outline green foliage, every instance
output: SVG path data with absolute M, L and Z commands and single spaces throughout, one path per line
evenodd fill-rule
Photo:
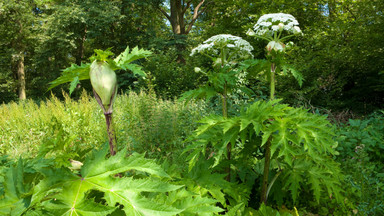
M 25 211 L 29 205 L 31 201 L 31 195 L 27 193 L 30 189 L 30 185 L 24 185 L 24 180 L 23 161 L 20 159 L 17 164 L 17 166 L 12 166 L 7 170 L 3 184 L 4 186 L 4 193 L 5 191 L 4 199 L 0 200 L 0 213 L 5 214 L 21 215 Z
M 138 154 L 127 155 L 127 151 L 121 151 L 112 157 L 107 157 L 109 145 L 105 145 L 101 150 L 95 151 L 85 159 L 84 163 L 79 173 L 73 173 L 67 168 L 52 168 L 48 160 L 32 160 L 32 165 L 27 166 L 21 159 L 14 165 L 8 168 L 4 181 L 5 195 L 0 202 L 0 208 L 2 213 L 11 215 L 38 214 L 42 212 L 46 215 L 108 215 L 118 209 L 128 215 L 196 215 L 211 215 L 222 210 L 215 206 L 216 200 L 209 198 L 205 198 L 185 190 L 182 185 L 177 185 L 170 183 L 170 177 L 160 166 Z M 154 199 L 159 196 L 165 198 L 160 200 Z
M 338 137 L 339 145 L 338 149 L 340 153 L 338 160 L 342 163 L 342 167 L 345 172 L 347 183 L 345 189 L 349 202 L 352 206 L 351 208 L 363 215 L 379 215 L 384 209 L 384 183 L 384 167 L 382 163 L 383 159 L 384 125 L 384 118 L 383 114 L 377 113 L 365 119 L 350 119 L 347 125 L 341 126 L 338 131 Z
M 193 99 L 204 99 L 208 101 L 211 98 L 223 94 L 224 90 L 224 86 L 226 85 L 226 90 L 229 94 L 239 88 L 239 79 L 238 75 L 239 71 L 229 66 L 225 66 L 218 71 L 208 71 L 206 75 L 207 75 L 207 82 L 203 85 L 197 89 L 188 91 L 182 94 L 180 100 L 185 100 L 187 102 Z
M 122 53 L 114 59 L 114 61 L 118 67 L 119 67 L 124 70 L 130 70 L 135 74 L 137 74 L 141 76 L 145 76 L 145 73 L 141 70 L 141 66 L 136 65 L 134 69 L 130 63 L 131 63 L 136 60 L 149 57 L 152 53 L 152 52 L 142 49 L 138 49 L 138 47 L 133 48 L 130 52 L 129 47 L 127 47 L 123 53 Z
M 144 70 L 150 72 L 146 80 L 139 80 L 140 86 L 144 86 L 149 89 L 153 89 L 157 95 L 163 98 L 172 99 L 179 96 L 183 92 L 193 89 L 202 81 L 201 74 L 195 73 L 193 70 L 194 64 L 194 60 L 189 57 L 185 57 L 186 63 L 187 64 L 183 64 L 177 61 L 178 56 L 177 51 L 173 49 L 169 49 L 164 51 L 158 50 L 146 61 L 142 63 Z
M 281 191 L 290 191 L 293 202 L 296 203 L 300 193 L 305 191 L 308 186 L 316 201 L 320 202 L 320 196 L 324 193 L 332 194 L 341 203 L 341 193 L 340 183 L 342 176 L 340 172 L 339 165 L 333 161 L 331 156 L 338 154 L 335 150 L 336 144 L 332 136 L 333 132 L 330 124 L 324 116 L 310 114 L 304 109 L 293 108 L 275 101 L 263 102 L 259 101 L 251 105 L 238 116 L 230 118 L 225 118 L 218 116 L 210 116 L 205 118 L 201 121 L 202 125 L 197 129 L 192 139 L 196 139 L 196 142 L 184 151 L 192 150 L 188 157 L 191 169 L 195 164 L 196 160 L 200 160 L 201 154 L 205 155 L 207 147 L 213 148 L 214 167 L 220 164 L 226 158 L 227 144 L 231 143 L 234 150 L 241 154 L 249 154 L 249 160 L 255 158 L 253 167 L 262 162 L 262 157 L 257 156 L 257 152 L 248 152 L 251 146 L 262 147 L 269 140 L 271 140 L 271 155 L 276 164 L 271 168 L 283 171 Z
M 29 158 L 46 153 L 48 157 L 54 157 L 57 163 L 63 166 L 69 163 L 67 159 L 83 160 L 85 155 L 89 150 L 99 146 L 106 141 L 106 135 L 102 112 L 98 107 L 96 102 L 85 91 L 78 100 L 71 99 L 67 94 L 63 102 L 54 96 L 48 101 L 37 104 L 31 100 L 21 103 L 12 103 L 0 106 L 0 148 L 0 152 L 14 158 L 21 156 Z M 142 153 L 147 152 L 148 156 L 173 159 L 179 158 L 179 154 L 188 143 L 183 143 L 186 137 L 190 135 L 197 126 L 196 120 L 211 112 L 209 107 L 203 103 L 191 102 L 186 106 L 182 102 L 158 99 L 155 95 L 142 92 L 138 94 L 132 93 L 120 95 L 116 98 L 114 114 L 115 118 L 115 124 L 118 146 Z
M 258 210 L 255 215 L 260 216 L 298 216 L 297 209 L 296 212 L 292 212 L 285 210 L 277 211 L 279 210 L 274 210 L 273 208 L 266 206 L 263 203 Z
M 323 8 L 322 10 L 331 15 L 327 16 L 320 16 L 316 22 L 307 26 L 304 32 L 306 36 L 301 40 L 297 42 L 299 48 L 290 58 L 295 61 L 296 68 L 300 70 L 307 79 L 307 81 L 300 92 L 303 97 L 317 107 L 326 107 L 333 110 L 339 110 L 348 109 L 360 113 L 367 114 L 382 106 L 383 102 L 383 75 L 377 74 L 382 70 L 384 61 L 380 49 L 383 45 L 383 41 L 379 38 L 384 32 L 383 24 L 384 18 L 379 11 L 383 10 L 384 6 L 383 2 L 378 2 L 371 1 L 366 3 L 349 1 L 334 2 L 330 7 Z M 288 82 L 283 87 L 291 90 L 292 83 Z M 292 91 L 297 91 L 297 89 L 292 89 Z
M 353 157 L 359 149 L 363 149 L 363 151 L 367 152 L 369 156 L 368 160 L 372 162 L 384 161 L 384 147 L 382 144 L 384 140 L 384 118 L 383 114 L 377 113 L 366 119 L 361 120 L 359 119 L 354 120 L 350 119 L 348 123 L 345 127 L 341 127 L 339 131 L 339 141 L 342 145 L 338 146 L 338 151 L 341 152 L 341 157 L 345 158 L 349 157 Z

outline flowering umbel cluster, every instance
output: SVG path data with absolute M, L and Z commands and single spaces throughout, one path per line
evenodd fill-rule
M 256 35 L 260 36 L 273 37 L 274 34 L 282 32 L 283 30 L 289 32 L 287 33 L 296 34 L 300 34 L 301 30 L 298 25 L 299 25 L 298 21 L 293 16 L 289 14 L 279 13 L 271 13 L 273 14 L 268 14 L 261 16 L 257 22 L 253 27 L 254 31 L 250 29 L 248 30 L 247 34 L 252 36 Z
M 192 56 L 198 53 L 207 55 L 212 58 L 218 57 L 222 58 L 221 54 L 224 54 L 221 52 L 225 51 L 226 55 L 224 60 L 229 62 L 248 58 L 253 57 L 252 52 L 253 48 L 250 43 L 244 40 L 240 37 L 227 34 L 219 34 L 221 35 L 216 35 L 210 38 L 192 50 L 190 55 Z
M 302 34 L 301 30 L 298 25 L 299 25 L 298 21 L 290 14 L 278 13 L 274 13 L 270 14 L 262 15 L 254 26 L 254 30 L 249 29 L 246 34 L 250 36 L 254 36 L 254 37 L 263 39 L 269 41 L 268 45 L 265 47 L 270 54 L 272 51 L 281 53 L 292 47 L 293 42 L 284 43 L 285 40 L 295 35 Z M 281 33 L 285 32 L 285 34 Z

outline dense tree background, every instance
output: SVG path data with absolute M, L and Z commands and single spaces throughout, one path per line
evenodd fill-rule
M 5 0 L 0 3 L 0 103 L 29 98 L 36 100 L 43 100 L 51 94 L 46 91 L 49 82 L 59 76 L 60 71 L 73 63 L 79 64 L 89 58 L 95 49 L 110 49 L 119 54 L 126 46 L 150 49 L 155 53 L 146 61 L 141 62 L 149 75 L 146 80 L 140 80 L 126 73 L 120 73 L 119 80 L 121 90 L 144 88 L 153 88 L 159 96 L 169 98 L 178 96 L 183 92 L 199 85 L 203 78 L 192 69 L 202 60 L 189 57 L 190 50 L 198 44 L 213 35 L 226 33 L 242 37 L 250 42 L 255 48 L 254 55 L 258 58 L 264 58 L 265 42 L 249 38 L 244 34 L 257 20 L 263 14 L 280 12 L 289 13 L 297 18 L 304 33 L 303 37 L 296 39 L 296 48 L 290 55 L 290 61 L 305 77 L 304 85 L 300 89 L 293 80 L 284 78 L 277 87 L 286 102 L 337 111 L 346 110 L 364 114 L 383 107 L 384 96 L 384 2 L 377 0 L 327 0 L 319 1 L 311 0 L 301 1 L 279 0 L 273 2 L 265 0 L 230 0 L 226 1 L 212 0 L 111 0 L 107 1 L 91 0 Z M 52 90 L 59 96 L 61 89 Z M 86 83 L 81 87 L 90 90 Z

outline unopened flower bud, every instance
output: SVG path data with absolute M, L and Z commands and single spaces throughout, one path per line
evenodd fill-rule
M 285 45 L 283 43 L 274 41 L 270 41 L 266 47 L 267 51 L 269 52 L 273 50 L 276 51 L 280 52 L 284 51 Z
M 294 45 L 295 44 L 291 41 L 287 43 L 285 48 L 287 49 L 291 49 Z
M 284 24 L 283 23 L 279 23 L 278 26 L 280 31 L 282 31 L 284 28 Z
M 68 167 L 72 170 L 80 170 L 83 164 L 84 163 L 82 163 L 79 161 L 74 160 L 70 159 L 71 167 Z
M 255 36 L 256 34 L 252 29 L 248 29 L 248 32 L 247 30 L 246 35 L 251 36 Z
M 222 59 L 221 58 L 218 58 L 214 61 L 213 65 L 215 66 L 219 65 L 219 67 L 222 63 Z
M 117 92 L 117 81 L 115 72 L 112 70 L 108 63 L 104 62 L 97 62 L 96 60 L 91 64 L 90 71 L 90 78 L 92 86 L 94 90 L 98 95 L 100 98 L 105 110 L 109 110 L 114 100 L 115 96 Z
M 201 68 L 197 67 L 196 68 L 195 66 L 194 71 L 197 73 L 201 72 Z
M 296 34 L 300 34 L 301 33 L 301 29 L 297 26 L 294 26 L 293 29 L 293 33 Z

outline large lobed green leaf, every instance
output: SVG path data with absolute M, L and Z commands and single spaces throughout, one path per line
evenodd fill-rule
M 63 71 L 60 77 L 53 81 L 49 83 L 50 85 L 51 86 L 47 89 L 49 90 L 61 84 L 71 82 L 70 89 L 71 89 L 71 93 L 79 82 L 81 80 L 85 80 L 89 79 L 90 62 L 86 64 L 82 64 L 79 66 L 75 64 L 73 64 L 69 67 L 63 70 Z
M 71 177 L 63 183 L 61 192 L 56 194 L 52 201 L 45 203 L 44 207 L 51 212 L 58 211 L 57 214 L 62 215 L 74 214 L 81 215 L 106 215 L 114 211 L 116 205 L 122 205 L 127 215 L 174 215 L 182 211 L 173 207 L 156 203 L 142 194 L 142 192 L 168 192 L 178 189 L 183 186 L 172 185 L 157 178 L 142 178 L 136 179 L 132 177 L 119 177 L 122 173 L 133 170 L 146 172 L 154 176 L 169 177 L 160 167 L 160 166 L 138 154 L 131 155 L 127 157 L 126 151 L 121 151 L 113 157 L 107 157 L 108 151 L 108 145 L 105 148 L 95 153 L 85 161 L 79 176 L 74 179 Z M 93 190 L 104 192 L 104 197 L 107 205 L 102 205 L 88 199 L 87 194 Z
M 26 187 L 24 184 L 24 167 L 23 162 L 20 158 L 17 164 L 10 167 L 6 173 L 5 178 L 4 185 L 4 189 L 5 195 L 4 199 L 0 200 L 0 213 L 6 215 L 20 215 L 27 210 L 30 204 L 31 200 L 31 195 L 30 195 L 28 185 Z
M 141 49 L 137 47 L 133 48 L 130 52 L 130 50 L 128 46 L 123 53 L 122 53 L 114 59 L 114 61 L 118 67 L 124 70 L 130 70 L 135 74 L 142 76 L 145 76 L 145 72 L 142 69 L 142 67 L 136 64 L 132 64 L 133 61 L 140 59 L 145 58 L 151 55 L 153 53 L 147 50 Z

